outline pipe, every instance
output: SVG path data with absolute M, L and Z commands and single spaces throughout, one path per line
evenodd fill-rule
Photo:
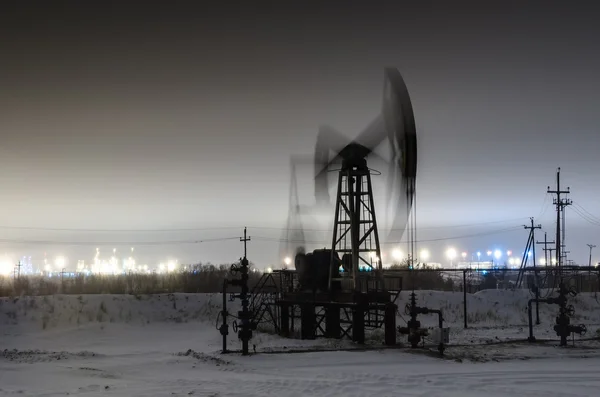
M 438 316 L 438 324 L 440 331 L 440 338 L 443 338 L 443 318 L 442 310 L 440 309 L 431 309 L 424 307 L 415 307 L 415 310 L 417 314 L 437 314 Z M 439 342 L 438 348 L 439 352 L 443 355 L 445 349 L 444 346 L 443 339 Z
M 529 342 L 533 342 L 535 341 L 535 337 L 533 335 L 533 328 L 532 307 L 532 303 L 536 301 L 536 305 L 540 303 L 546 303 L 551 304 L 555 303 L 553 299 L 545 299 L 533 298 L 528 301 L 528 317 L 529 335 L 528 340 Z
M 443 355 L 445 350 L 443 338 L 443 320 L 442 311 L 440 310 L 433 309 L 429 309 L 429 312 L 438 314 L 438 323 L 440 331 L 440 339 L 438 347 L 438 351 L 439 351 L 441 355 Z
M 222 341 L 222 352 L 223 354 L 227 353 L 227 343 L 228 329 L 227 318 L 228 314 L 227 309 L 227 289 L 228 281 L 224 280 L 223 284 L 222 297 L 222 323 L 220 331 L 222 335 L 223 340 Z
M 468 329 L 467 309 L 467 295 L 466 276 L 467 270 L 463 270 L 463 305 L 464 325 L 464 329 Z

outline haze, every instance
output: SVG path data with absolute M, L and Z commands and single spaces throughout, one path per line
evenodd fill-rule
M 279 247 L 287 216 L 291 155 L 312 155 L 319 126 L 327 123 L 354 138 L 378 113 L 381 105 L 384 66 L 397 66 L 406 80 L 414 106 L 419 135 L 418 204 L 419 238 L 428 249 L 440 260 L 447 246 L 471 252 L 497 247 L 523 250 L 528 236 L 522 226 L 532 215 L 552 237 L 554 213 L 546 189 L 554 184 L 556 167 L 562 167 L 563 185 L 571 187 L 573 201 L 600 219 L 597 113 L 600 103 L 597 11 L 580 6 L 504 2 L 500 5 L 394 5 L 385 2 L 284 5 L 230 1 L 158 8 L 149 3 L 139 6 L 82 5 L 68 8 L 5 2 L 0 7 L 0 87 L 0 187 L 0 230 L 1 250 L 20 256 L 66 255 L 74 259 L 91 259 L 96 246 L 126 250 L 132 245 L 147 261 L 174 256 L 182 262 L 231 262 L 244 254 L 238 238 L 246 225 L 250 232 L 249 259 L 262 266 L 281 262 Z M 598 243 L 598 223 L 570 211 L 567 216 L 567 240 L 570 258 L 587 265 L 588 243 Z M 300 181 L 304 196 L 310 198 L 313 188 L 309 178 Z M 320 231 L 317 237 L 327 245 L 330 233 Z M 224 237 L 230 240 L 192 244 L 196 241 Z

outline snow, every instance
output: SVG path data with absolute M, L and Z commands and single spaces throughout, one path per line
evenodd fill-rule
M 468 295 L 469 329 L 463 330 L 462 293 L 417 291 L 419 305 L 442 309 L 451 333 L 451 343 L 443 359 L 426 349 L 397 348 L 360 351 L 351 342 L 320 339 L 313 341 L 292 340 L 257 332 L 251 343 L 259 354 L 243 357 L 235 353 L 220 355 L 221 341 L 215 322 L 221 303 L 221 294 L 176 294 L 147 296 L 103 295 L 24 297 L 0 300 L 0 352 L 0 395 L 45 396 L 83 395 L 144 396 L 457 396 L 585 396 L 596 395 L 600 384 L 600 345 L 597 341 L 576 339 L 574 346 L 559 348 L 552 328 L 557 307 L 540 305 L 541 324 L 535 328 L 536 338 L 553 340 L 535 345 L 520 341 L 527 337 L 526 301 L 530 297 L 527 291 L 489 291 Z M 586 323 L 589 337 L 596 336 L 600 321 L 599 305 L 594 294 L 582 294 L 572 300 L 578 317 L 572 323 Z M 398 325 L 403 324 L 403 310 L 409 293 L 402 292 L 399 299 Z M 436 316 L 420 316 L 425 326 L 436 326 Z M 232 349 L 239 349 L 237 336 L 229 335 L 229 344 Z M 343 349 L 347 350 L 298 353 L 291 352 L 316 348 L 326 350 Z M 373 346 L 381 346 L 376 332 L 368 341 Z

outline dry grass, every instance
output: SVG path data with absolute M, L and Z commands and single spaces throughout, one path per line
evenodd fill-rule
M 221 292 L 224 279 L 231 278 L 228 266 L 215 267 L 211 265 L 199 267 L 195 272 L 181 272 L 165 274 L 145 274 L 91 275 L 87 276 L 82 274 L 72 277 L 64 277 L 22 276 L 17 279 L 6 277 L 0 279 L 0 296 L 4 297 L 13 296 L 42 296 L 58 294 L 72 294 L 76 295 L 93 294 L 129 294 L 136 295 L 166 293 L 212 293 Z M 249 276 L 249 282 L 250 288 L 256 283 L 262 274 L 261 272 L 251 272 Z M 235 288 L 229 286 L 228 290 L 234 292 Z

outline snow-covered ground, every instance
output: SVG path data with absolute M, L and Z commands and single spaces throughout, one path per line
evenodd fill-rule
M 595 396 L 600 388 L 600 343 L 575 339 L 574 347 L 558 348 L 556 341 L 533 345 L 506 340 L 527 338 L 527 292 L 494 291 L 468 295 L 469 329 L 463 330 L 462 294 L 430 291 L 419 292 L 419 305 L 444 309 L 446 325 L 451 327 L 451 344 L 444 359 L 426 351 L 404 348 L 369 351 L 335 351 L 300 353 L 280 353 L 297 350 L 355 348 L 351 342 L 326 340 L 306 341 L 285 339 L 258 332 L 251 343 L 258 354 L 245 357 L 236 354 L 220 355 L 221 339 L 215 324 L 221 301 L 221 295 L 183 294 L 147 296 L 108 295 L 33 297 L 0 300 L 0 395 L 45 396 L 85 395 L 140 396 L 407 396 L 540 396 Z M 593 337 L 600 326 L 600 306 L 593 295 L 581 295 L 571 301 L 577 310 L 574 322 L 588 325 L 588 337 Z M 552 330 L 556 307 L 540 306 L 541 323 L 535 330 L 537 338 L 556 338 Z M 398 302 L 402 313 L 409 294 L 403 291 Z M 436 325 L 435 316 L 421 316 L 424 325 Z M 236 336 L 230 335 L 229 344 L 232 349 L 240 348 Z M 381 344 L 376 334 L 368 341 L 373 347 Z M 404 316 L 398 315 L 398 325 Z

